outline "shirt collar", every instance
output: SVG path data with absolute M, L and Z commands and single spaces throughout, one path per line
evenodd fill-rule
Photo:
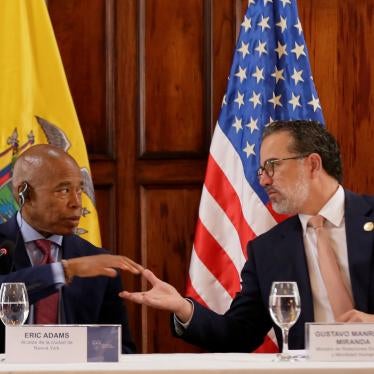
M 59 246 L 63 245 L 62 244 L 63 236 L 54 234 L 46 238 L 32 227 L 22 216 L 20 212 L 19 210 L 16 217 L 18 225 L 24 241 L 26 243 L 40 239 L 47 239 L 52 242 Z
M 340 184 L 337 190 L 321 209 L 318 214 L 322 216 L 333 225 L 336 227 L 340 226 L 343 220 L 344 216 L 344 208 L 345 196 L 343 187 Z M 299 214 L 299 218 L 301 222 L 304 231 L 305 233 L 309 219 L 313 216 L 304 214 Z

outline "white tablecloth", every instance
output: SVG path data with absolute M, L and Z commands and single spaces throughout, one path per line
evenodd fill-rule
M 270 354 L 244 354 L 230 353 L 228 354 L 149 354 L 123 355 L 119 363 L 50 364 L 11 364 L 4 361 L 0 363 L 0 373 L 19 374 L 34 372 L 59 374 L 102 373 L 108 374 L 113 373 L 135 374 L 150 373 L 160 373 L 195 374 L 199 373 L 208 374 L 218 373 L 223 374 L 243 373 L 254 374 L 294 374 L 299 373 L 304 374 L 374 374 L 374 362 L 315 362 L 309 361 L 287 362 L 272 362 L 275 356 Z

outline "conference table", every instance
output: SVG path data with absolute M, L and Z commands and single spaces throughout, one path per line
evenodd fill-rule
M 301 358 L 295 362 L 274 362 L 275 354 L 263 354 L 215 353 L 213 354 L 144 354 L 122 355 L 119 363 L 84 363 L 42 364 L 15 364 L 4 361 L 4 355 L 0 355 L 0 373 L 17 374 L 41 373 L 62 374 L 95 374 L 99 373 L 112 374 L 122 373 L 127 374 L 159 374 L 163 373 L 170 374 L 242 374 L 294 374 L 298 373 L 305 374 L 374 374 L 374 361 L 370 362 L 323 362 L 311 361 Z

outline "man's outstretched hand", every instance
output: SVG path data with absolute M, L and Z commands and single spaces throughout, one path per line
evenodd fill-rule
M 140 273 L 152 286 L 148 291 L 138 292 L 133 292 L 123 291 L 118 295 L 121 297 L 137 303 L 158 309 L 165 310 L 175 313 L 179 320 L 182 322 L 188 321 L 191 317 L 193 309 L 191 303 L 181 296 L 177 290 L 171 285 L 159 279 L 148 269 L 143 269 Z

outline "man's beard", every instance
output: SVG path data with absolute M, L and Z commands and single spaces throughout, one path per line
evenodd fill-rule
M 293 186 L 278 192 L 282 195 L 278 201 L 272 201 L 272 206 L 275 212 L 282 214 L 292 215 L 295 214 L 300 213 L 302 205 L 306 200 L 308 196 L 309 192 L 309 186 L 306 182 L 304 176 L 306 175 L 302 172 Z

